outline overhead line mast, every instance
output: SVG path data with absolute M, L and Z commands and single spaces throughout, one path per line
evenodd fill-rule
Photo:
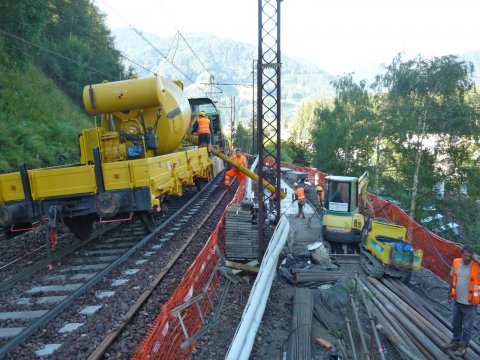
M 280 189 L 281 185 L 280 170 L 280 155 L 281 93 L 281 63 L 280 40 L 280 6 L 281 0 L 258 0 L 258 51 L 257 74 L 257 114 L 258 120 L 257 129 L 258 133 L 259 179 L 258 195 L 259 207 L 259 259 L 263 258 L 268 242 L 265 232 L 265 217 L 271 214 L 275 216 L 277 223 L 280 218 Z M 263 180 L 266 176 L 270 177 L 269 181 L 276 187 L 276 193 L 275 210 L 268 206 L 270 194 L 264 189 Z

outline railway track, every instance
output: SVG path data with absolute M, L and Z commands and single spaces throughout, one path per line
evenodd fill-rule
M 27 358 L 65 352 L 62 356 L 71 357 L 70 351 L 78 352 L 78 344 L 84 343 L 85 353 L 94 351 L 92 338 L 102 339 L 108 331 L 118 325 L 119 318 L 126 316 L 123 310 L 129 308 L 129 304 L 150 285 L 150 278 L 160 271 L 168 272 L 167 263 L 174 255 L 178 260 L 187 246 L 181 244 L 189 237 L 184 235 L 186 231 L 197 231 L 196 222 L 197 214 L 214 205 L 212 199 L 225 195 L 225 189 L 218 188 L 221 179 L 217 177 L 204 188 L 198 195 L 192 194 L 183 198 L 186 202 L 176 211 L 170 206 L 170 217 L 157 226 L 155 232 L 147 235 L 140 221 L 135 221 L 129 225 L 123 225 L 104 233 L 95 241 L 78 248 L 56 261 L 54 271 L 35 270 L 35 276 L 26 273 L 0 285 L 4 291 L 0 294 L 0 357 Z M 168 264 L 168 268 L 173 267 L 179 261 Z M 98 321 L 99 316 L 104 316 L 106 320 Z M 183 274 L 179 272 L 177 276 L 179 280 Z

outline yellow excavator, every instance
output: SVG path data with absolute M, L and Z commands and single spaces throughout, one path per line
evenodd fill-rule
M 362 231 L 364 227 L 365 220 L 364 216 L 367 199 L 368 171 L 360 177 L 340 176 L 328 176 L 325 178 L 322 235 L 324 240 L 333 245 L 336 244 L 343 245 L 344 250 L 350 245 L 361 243 Z
M 368 203 L 367 190 L 369 177 L 366 171 L 361 177 L 337 176 L 326 176 L 325 181 L 325 190 L 322 235 L 324 241 L 329 248 L 341 246 L 345 252 L 357 250 L 359 244 L 362 267 L 367 274 L 376 278 L 380 278 L 386 275 L 399 278 L 404 282 L 409 282 L 412 270 L 420 268 L 423 256 L 422 250 L 415 250 L 406 240 L 406 231 L 405 227 L 391 223 L 386 219 L 381 218 L 373 219 L 372 212 L 368 215 L 367 207 Z

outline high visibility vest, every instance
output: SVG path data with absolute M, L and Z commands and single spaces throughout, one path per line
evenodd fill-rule
M 245 167 L 246 165 L 246 158 L 242 155 L 240 155 L 240 156 L 234 155 L 232 159 L 237 163 Z
M 199 117 L 197 121 L 198 125 L 198 134 L 210 134 L 210 119 L 206 117 Z
M 480 271 L 480 266 L 477 262 L 472 260 L 470 271 L 469 284 L 469 294 L 468 299 L 470 304 L 480 304 L 480 283 L 478 275 L 479 269 Z M 456 299 L 457 271 L 459 266 L 462 259 L 458 258 L 454 259 L 453 266 L 454 271 L 453 274 L 451 296 L 454 299 Z
M 305 202 L 305 189 L 300 187 L 295 190 L 295 193 L 299 202 L 299 203 L 304 204 Z

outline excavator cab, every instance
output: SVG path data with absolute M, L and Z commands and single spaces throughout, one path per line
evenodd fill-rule
M 346 245 L 351 244 L 358 244 L 361 240 L 361 234 L 364 224 L 363 207 L 366 202 L 366 192 L 368 181 L 368 174 L 366 171 L 361 177 L 339 176 L 327 176 L 325 179 L 325 187 L 322 234 L 323 240 L 328 241 L 331 245 L 338 244 Z

